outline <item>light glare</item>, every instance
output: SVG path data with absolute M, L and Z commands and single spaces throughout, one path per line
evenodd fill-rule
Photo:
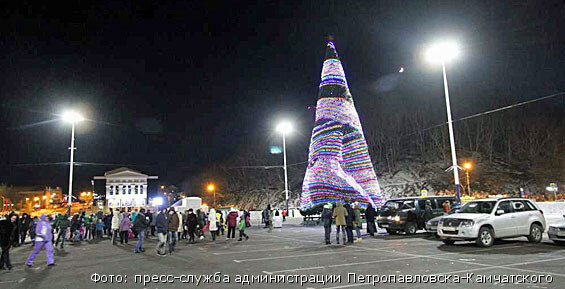
M 288 122 L 284 121 L 286 122 L 282 122 L 277 125 L 276 130 L 280 133 L 286 134 L 291 132 L 292 130 L 292 125 Z
M 74 123 L 79 122 L 84 120 L 84 117 L 78 113 L 73 111 L 67 111 L 62 115 L 62 119 L 67 122 L 72 123 Z
M 459 55 L 459 49 L 458 45 L 454 42 L 442 42 L 433 45 L 429 47 L 425 54 L 427 60 L 434 63 L 440 62 L 446 62 L 451 60 L 455 58 Z
M 159 206 L 163 205 L 163 198 L 159 197 L 155 197 L 157 198 L 153 198 L 152 201 L 153 206 Z

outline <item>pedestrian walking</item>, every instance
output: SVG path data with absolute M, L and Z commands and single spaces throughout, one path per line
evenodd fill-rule
M 197 227 L 197 217 L 194 213 L 193 209 L 189 209 L 186 216 L 186 222 L 187 230 L 189 235 L 189 239 L 188 243 L 194 243 L 195 241 L 195 235 Z
M 166 246 L 168 226 L 168 220 L 167 209 L 163 208 L 159 214 L 156 217 L 155 225 L 156 231 L 158 238 L 158 243 L 156 247 L 156 250 L 157 254 L 162 256 L 166 255 L 166 250 L 165 252 Z
M 60 240 L 61 242 L 60 248 L 63 249 L 67 231 L 70 226 L 70 222 L 67 214 L 64 215 L 58 215 L 60 216 L 58 222 L 57 221 L 58 234 L 55 245 L 55 247 L 58 246 Z
M 359 202 L 355 202 L 353 208 L 354 215 L 353 226 L 355 228 L 356 232 L 356 237 L 355 242 L 361 242 L 362 240 L 361 230 L 362 226 L 361 216 L 360 207 L 358 203 Z
M 216 211 L 213 207 L 212 209 L 210 209 L 208 220 L 209 222 L 209 229 L 212 237 L 212 241 L 215 241 L 218 231 L 218 223 Z
M 91 216 L 89 215 L 85 215 L 84 220 L 84 230 L 85 230 L 83 239 L 87 240 L 91 237 L 92 237 L 91 225 L 92 221 L 93 221 Z
M 240 215 L 239 226 L 239 237 L 238 241 L 242 241 L 242 239 L 244 236 L 247 241 L 249 238 L 247 234 L 245 232 L 246 224 L 245 215 L 244 213 L 241 217 Z
M 77 242 L 81 240 L 82 239 L 82 235 L 80 233 L 80 222 L 79 215 L 76 213 L 75 213 L 72 218 L 71 223 L 71 233 L 69 237 L 72 242 Z
M 425 207 L 423 215 L 423 222 L 424 224 L 428 221 L 433 218 L 433 210 L 432 205 L 430 200 L 426 200 L 425 205 Z
M 20 216 L 18 215 L 13 211 L 9 215 L 11 219 L 11 217 L 14 216 L 16 217 L 15 224 L 14 222 L 15 230 L 13 236 L 12 234 L 11 246 L 16 247 L 18 247 L 20 242 L 20 226 L 21 228 L 20 221 Z
M 29 229 L 29 234 L 31 241 L 32 245 L 34 244 L 35 240 L 35 235 L 36 237 L 35 230 L 36 224 L 38 223 L 38 219 L 37 216 L 35 216 L 31 219 Z
M 322 220 L 324 225 L 325 237 L 325 241 L 326 245 L 330 245 L 331 243 L 330 239 L 331 237 L 332 214 L 332 211 L 329 204 L 325 204 L 323 208 L 322 213 Z
M 371 203 L 369 203 L 365 212 L 365 217 L 367 225 L 367 229 L 370 235 L 370 236 L 374 236 L 376 231 L 375 222 L 376 212 L 374 208 Z
M 17 232 L 17 217 L 15 214 L 11 214 L 6 218 L 0 219 L 0 247 L 1 251 L 0 260 L 0 270 L 6 269 L 10 270 L 13 268 L 10 260 L 10 256 L 9 252 L 13 242 L 14 236 Z
M 119 228 L 120 238 L 120 244 L 127 244 L 129 239 L 129 231 L 131 227 L 131 223 L 128 212 L 124 212 L 122 218 Z
M 54 265 L 55 263 L 53 255 L 52 234 L 52 227 L 48 220 L 48 216 L 45 214 L 43 214 L 40 219 L 36 226 L 36 234 L 35 245 L 33 250 L 29 256 L 25 263 L 28 267 L 32 266 L 34 260 L 42 249 L 45 248 L 48 266 Z
M 341 202 L 338 202 L 336 207 L 333 212 L 333 217 L 335 218 L 336 230 L 336 238 L 337 244 L 340 244 L 339 239 L 340 230 L 342 233 L 343 239 L 343 243 L 345 246 L 346 242 L 346 234 L 345 230 L 346 222 L 346 218 L 348 215 L 348 213 L 346 209 Z
M 134 250 L 135 253 L 140 253 L 145 251 L 144 247 L 143 249 L 143 244 L 146 230 L 149 225 L 149 222 L 145 215 L 145 211 L 142 207 L 136 217 L 136 220 L 132 228 L 133 232 L 137 233 L 138 239 L 136 247 Z
M 156 226 L 156 216 L 155 212 L 151 212 L 150 216 L 148 213 L 147 217 L 148 216 L 150 220 L 150 230 L 151 236 L 155 236 Z
M 184 232 L 183 228 L 184 226 L 183 221 L 184 219 L 182 214 L 179 210 L 177 213 L 179 221 L 179 223 L 177 231 L 177 240 L 181 241 L 183 230 Z
M 20 243 L 22 246 L 25 242 L 26 237 L 29 229 L 31 220 L 28 214 L 26 213 L 24 213 L 20 219 L 19 229 L 20 237 Z
M 218 230 L 221 235 L 224 235 L 225 221 L 224 222 L 225 218 L 224 220 L 223 214 L 221 211 L 217 211 L 216 214 L 217 221 L 218 225 Z M 219 235 L 218 232 L 217 235 Z
M 237 224 L 238 214 L 236 210 L 232 209 L 233 210 L 229 212 L 227 218 L 227 222 L 228 228 L 227 239 L 234 239 L 235 237 L 235 232 Z
M 350 204 L 346 202 L 344 206 L 347 211 L 346 222 L 346 227 L 347 243 L 352 245 L 353 241 L 353 228 L 355 217 L 354 212 Z
M 104 235 L 108 236 L 109 237 L 112 235 L 111 232 L 112 219 L 113 217 L 114 216 L 112 210 L 109 215 L 105 215 L 103 218 L 104 226 Z
M 103 236 L 105 226 L 103 220 L 104 219 L 97 219 L 97 222 L 95 226 L 96 232 L 96 238 L 100 239 L 104 237 Z
M 271 233 L 273 228 L 273 215 L 274 213 L 272 212 L 270 204 L 268 204 L 267 207 L 267 219 L 269 231 L 267 232 Z
M 111 226 L 112 244 L 115 245 L 116 245 L 118 236 L 119 234 L 120 221 L 119 214 L 118 210 L 116 208 L 116 212 L 117 213 L 113 214 L 111 221 Z
M 178 216 L 175 211 L 171 206 L 169 213 L 168 224 L 168 233 L 169 249 L 169 253 L 171 254 L 175 251 L 175 247 L 177 239 L 177 232 L 179 224 L 179 221 Z

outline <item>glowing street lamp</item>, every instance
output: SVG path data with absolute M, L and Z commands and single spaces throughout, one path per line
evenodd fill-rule
M 469 197 L 471 195 L 470 180 L 469 176 L 469 172 L 472 167 L 472 163 L 468 162 L 467 162 L 463 164 L 464 169 L 466 170 L 466 174 L 467 184 L 468 193 Z
M 72 128 L 71 133 L 70 161 L 69 176 L 69 180 L 68 203 L 68 214 L 71 215 L 72 195 L 72 190 L 73 172 L 74 158 L 74 154 L 75 146 L 74 148 L 75 138 L 75 124 L 84 120 L 84 117 L 78 113 L 73 111 L 67 111 L 62 115 L 62 119 L 66 122 L 71 123 Z
M 287 213 L 288 211 L 288 204 L 289 200 L 288 191 L 288 184 L 287 165 L 286 146 L 286 142 L 285 138 L 288 133 L 292 132 L 293 128 L 291 123 L 286 121 L 282 121 L 284 122 L 279 123 L 276 128 L 277 131 L 282 134 L 283 142 L 283 158 L 284 166 L 283 166 L 285 181 L 285 190 L 286 208 Z
M 425 54 L 428 61 L 435 63 L 441 63 L 443 72 L 443 79 L 447 112 L 448 123 L 452 160 L 452 165 L 451 169 L 454 175 L 454 180 L 456 188 L 456 192 L 457 202 L 461 204 L 460 187 L 457 160 L 455 148 L 455 144 L 451 111 L 448 86 L 445 63 L 456 58 L 459 54 L 459 48 L 457 44 L 453 42 L 442 42 L 429 47 Z
M 212 183 L 211 183 L 207 185 L 207 190 L 208 192 L 212 192 L 213 194 L 213 205 L 215 208 L 216 204 L 216 196 L 215 185 Z

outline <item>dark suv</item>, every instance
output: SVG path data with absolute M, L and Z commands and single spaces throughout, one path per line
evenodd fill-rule
M 432 209 L 432 215 L 430 218 L 440 216 L 444 213 L 443 208 L 444 202 L 448 201 L 452 204 L 456 202 L 456 198 L 452 196 L 435 196 L 431 197 L 421 197 L 401 198 L 388 200 L 380 209 L 377 219 L 378 227 L 383 228 L 390 234 L 395 234 L 399 232 L 404 232 L 407 234 L 415 234 L 417 230 L 425 228 L 425 214 L 424 216 L 426 202 L 430 202 Z

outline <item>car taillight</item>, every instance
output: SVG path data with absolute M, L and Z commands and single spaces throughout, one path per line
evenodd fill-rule
M 542 215 L 544 214 L 542 210 L 539 210 Z

